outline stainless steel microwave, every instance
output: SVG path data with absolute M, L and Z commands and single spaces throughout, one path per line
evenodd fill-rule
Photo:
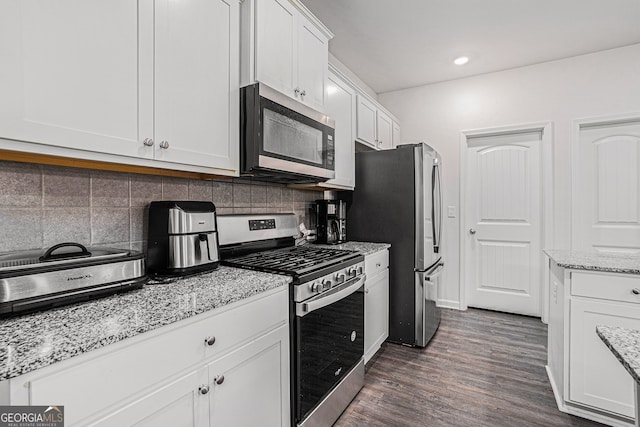
M 277 182 L 296 183 L 309 183 L 322 182 L 335 177 L 334 120 L 326 115 L 311 108 L 261 83 L 256 83 L 241 88 L 240 111 L 241 173 L 259 179 Z

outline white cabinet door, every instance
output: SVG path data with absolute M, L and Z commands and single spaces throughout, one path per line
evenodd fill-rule
M 365 351 L 364 358 L 366 364 L 380 347 L 388 336 L 389 291 L 389 270 L 387 269 L 370 278 L 367 278 L 365 285 L 365 330 L 364 345 Z
M 376 121 L 377 109 L 375 105 L 360 94 L 357 97 L 357 139 L 373 147 L 377 147 L 377 134 Z
M 600 300 L 573 297 L 570 304 L 570 338 L 569 361 L 569 400 L 630 417 L 635 417 L 633 379 L 597 335 L 595 329 L 597 325 L 604 325 L 640 329 L 640 304 L 607 302 Z
M 28 0 L 3 0 L 0 4 L 0 104 L 0 138 L 4 138 L 70 148 L 139 157 L 151 157 L 154 151 L 144 148 L 139 132 L 146 126 L 138 120 L 139 77 L 138 68 L 138 1 L 124 0 L 52 0 L 48 1 Z
M 305 17 L 300 15 L 299 18 L 298 55 L 298 86 L 301 90 L 299 100 L 311 106 L 311 107 L 322 111 L 324 109 L 325 101 L 328 61 L 328 41 L 324 35 L 310 22 Z
M 354 135 L 356 111 L 356 91 L 339 77 L 330 72 L 328 78 L 326 109 L 327 114 L 335 120 L 335 178 L 326 182 L 327 185 L 335 185 L 348 188 L 353 190 L 355 183 L 355 158 Z
M 392 119 L 386 114 L 383 111 L 379 110 L 377 112 L 377 130 L 378 148 L 383 149 L 389 149 L 393 148 L 393 126 Z
M 392 147 L 394 148 L 401 144 L 401 138 L 400 125 L 394 121 L 393 123 L 392 138 Z
M 209 380 L 213 391 L 210 395 L 210 426 L 252 426 L 277 427 L 289 425 L 289 349 L 288 342 L 289 332 L 288 325 L 284 325 L 222 358 L 212 363 L 209 368 Z
M 105 427 L 109 426 L 118 427 L 127 425 L 146 426 L 180 426 L 187 427 L 208 426 L 209 403 L 207 397 L 201 393 L 201 387 L 206 387 L 208 378 L 207 369 L 203 367 L 180 378 L 152 389 L 143 397 L 89 425 Z
M 155 15 L 155 159 L 164 161 L 225 169 L 235 169 L 237 161 L 237 123 L 238 73 L 238 37 L 239 3 L 233 0 L 192 0 L 186 1 L 156 0 Z
M 256 57 L 256 80 L 257 80 L 294 98 L 297 85 L 297 63 L 298 13 L 288 0 L 260 0 L 255 2 L 256 10 L 256 32 L 257 36 L 255 41 Z

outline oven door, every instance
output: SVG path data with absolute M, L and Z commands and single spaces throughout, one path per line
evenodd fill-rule
M 316 182 L 328 180 L 335 177 L 334 121 L 327 116 L 304 105 L 260 83 L 243 88 L 242 118 L 243 172 L 258 175 L 263 174 L 314 177 Z
M 295 383 L 296 409 L 296 419 L 301 422 L 343 378 L 361 361 L 364 351 L 364 275 L 349 281 L 342 285 L 301 303 L 296 303 L 295 330 L 295 342 L 296 358 L 295 365 L 296 379 Z

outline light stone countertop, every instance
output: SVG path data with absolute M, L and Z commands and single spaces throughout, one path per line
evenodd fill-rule
M 598 335 L 629 373 L 637 383 L 640 383 L 640 331 L 636 330 L 619 327 L 599 326 L 595 327 Z
M 308 243 L 310 245 L 321 247 L 336 249 L 355 251 L 367 256 L 383 250 L 389 249 L 391 245 L 387 243 L 361 242 L 355 241 L 349 241 L 344 243 L 335 245 L 324 244 L 320 244 Z
M 16 317 L 0 320 L 0 381 L 9 379 L 72 357 L 173 323 L 288 284 L 292 281 L 292 277 L 221 266 L 217 270 L 188 277 L 168 280 L 161 284 L 152 281 L 141 289 L 98 299 Z
M 547 249 L 543 251 L 561 267 L 572 269 L 589 270 L 618 273 L 636 274 L 640 274 L 640 254 L 604 253 L 580 251 L 560 250 L 555 250 Z

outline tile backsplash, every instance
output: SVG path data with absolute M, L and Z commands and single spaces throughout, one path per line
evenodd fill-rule
M 240 213 L 291 212 L 296 214 L 298 222 L 303 221 L 309 226 L 312 220 L 310 213 L 311 202 L 323 198 L 323 192 L 292 189 L 284 185 L 266 183 L 244 178 L 207 180 L 187 179 L 82 169 L 0 161 L 0 252 L 50 247 L 55 244 L 70 241 L 87 245 L 106 246 L 143 250 L 146 245 L 146 229 L 145 208 L 152 200 L 201 200 L 213 202 L 219 214 Z

